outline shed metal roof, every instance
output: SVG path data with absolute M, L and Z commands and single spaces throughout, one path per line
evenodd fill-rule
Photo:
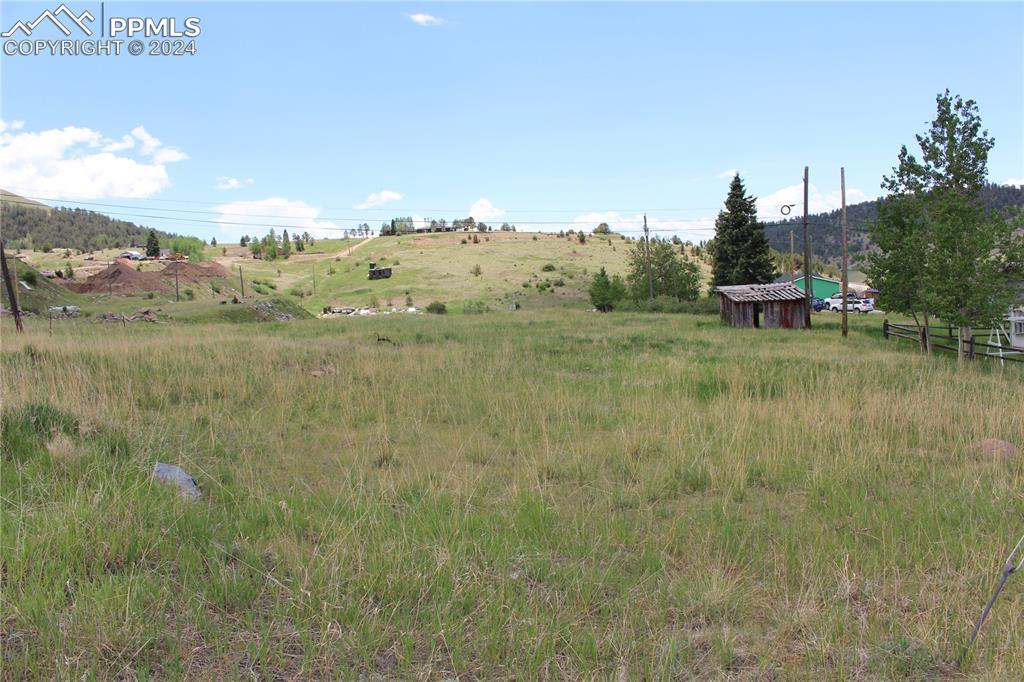
M 716 287 L 716 291 L 733 301 L 740 302 L 763 302 L 801 300 L 805 299 L 805 292 L 791 283 L 779 283 L 775 284 L 757 284 L 724 286 Z

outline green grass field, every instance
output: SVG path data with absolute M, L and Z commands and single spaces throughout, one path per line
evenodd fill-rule
M 1020 371 L 919 356 L 908 346 L 881 340 L 878 317 L 854 318 L 851 339 L 840 339 L 835 319 L 816 315 L 813 332 L 732 330 L 711 317 L 529 311 L 472 316 L 401 316 L 259 325 L 109 325 L 63 321 L 49 337 L 44 320 L 29 320 L 24 336 L 2 329 L 3 439 L 0 484 L 0 662 L 3 678 L 384 679 L 907 679 L 948 676 L 1011 680 L 1024 668 L 1024 584 L 1012 577 L 971 657 L 959 667 L 960 650 L 1021 527 L 1024 461 L 980 455 L 968 444 L 992 436 L 1024 445 L 1024 377 Z M 177 463 L 196 476 L 206 495 L 194 504 L 148 478 L 155 461 Z

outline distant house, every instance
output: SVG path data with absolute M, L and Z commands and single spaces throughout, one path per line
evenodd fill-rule
M 747 328 L 805 328 L 808 324 L 808 312 L 805 293 L 790 282 L 782 283 L 721 286 L 714 289 L 720 295 L 720 313 L 722 320 L 734 327 Z
M 172 254 L 170 248 L 160 248 L 158 257 L 161 259 L 166 259 L 170 258 Z
M 812 275 L 812 290 L 813 296 L 820 298 L 827 298 L 841 291 L 841 281 L 829 278 L 819 275 Z M 788 274 L 775 279 L 776 283 L 792 283 L 802 291 L 805 289 L 805 277 L 804 275 L 792 280 Z
M 144 260 L 145 256 L 141 253 L 136 251 L 124 251 L 118 255 L 118 259 L 124 259 L 128 260 L 137 261 Z

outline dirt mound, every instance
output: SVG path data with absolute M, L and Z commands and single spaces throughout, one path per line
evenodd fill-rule
M 196 282 L 203 279 L 218 277 L 228 277 L 232 274 L 224 267 L 217 263 L 193 263 L 181 261 L 177 261 L 168 264 L 164 269 L 156 273 L 162 279 L 173 279 L 177 273 L 179 281 Z
M 94 293 L 115 292 L 121 294 L 163 290 L 165 288 L 157 273 L 138 271 L 131 267 L 120 263 L 114 263 L 98 273 L 81 282 L 68 283 L 68 288 L 79 293 Z

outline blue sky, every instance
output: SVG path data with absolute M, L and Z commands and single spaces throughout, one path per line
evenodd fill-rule
M 1024 181 L 1024 11 L 1022 3 L 825 3 L 623 4 L 601 3 L 105 3 L 105 16 L 200 17 L 202 29 L 195 56 L 4 56 L 0 70 L 0 187 L 25 195 L 83 205 L 160 228 L 222 240 L 284 224 L 326 235 L 364 220 L 374 226 L 395 215 L 480 219 L 553 230 L 607 220 L 620 229 L 635 229 L 644 210 L 655 227 L 705 240 L 727 189 L 729 171 L 737 169 L 760 202 L 761 218 L 777 217 L 779 204 L 799 200 L 803 165 L 810 165 L 813 211 L 837 206 L 840 165 L 846 167 L 849 201 L 878 197 L 881 176 L 933 116 L 935 95 L 946 88 L 977 100 L 986 126 L 997 141 L 989 162 L 992 182 Z M 2 30 L 60 3 L 2 3 Z M 99 2 L 67 2 L 70 10 L 101 15 Z

